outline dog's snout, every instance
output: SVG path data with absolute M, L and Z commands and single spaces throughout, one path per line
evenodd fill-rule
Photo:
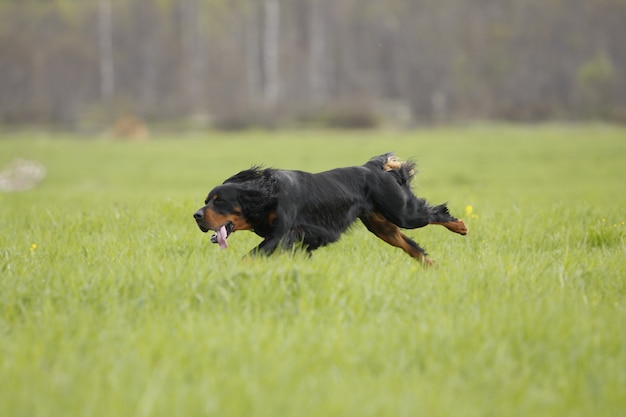
M 197 220 L 201 220 L 203 218 L 203 214 L 202 210 L 197 210 L 193 215 L 194 219 Z

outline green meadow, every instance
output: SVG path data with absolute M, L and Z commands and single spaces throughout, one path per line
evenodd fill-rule
M 39 161 L 47 168 L 47 177 L 33 190 L 0 194 L 0 415 L 8 417 L 136 416 L 303 417 L 381 417 L 624 416 L 626 405 L 626 128 L 603 125 L 504 126 L 492 125 L 410 131 L 335 132 L 317 131 L 163 134 L 139 144 L 102 138 L 38 133 L 0 132 L 0 168 L 16 157 Z M 282 253 L 269 258 L 244 257 L 261 239 L 246 231 L 231 235 L 228 249 L 222 250 L 197 228 L 192 217 L 210 189 L 234 173 L 255 164 L 316 172 L 341 166 L 358 165 L 386 151 L 419 161 L 415 192 L 433 203 L 448 202 L 452 214 L 467 221 L 470 231 L 464 238 L 436 225 L 405 232 L 427 249 L 437 265 L 426 268 L 356 224 L 339 242 L 316 251 L 311 258 L 299 253 Z

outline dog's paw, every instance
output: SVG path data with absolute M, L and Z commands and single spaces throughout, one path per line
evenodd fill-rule
M 458 221 L 457 219 L 456 225 L 457 225 L 453 231 L 461 235 L 466 235 L 469 230 L 467 227 L 467 226 L 464 221 L 459 219 Z
M 444 226 L 450 230 L 451 231 L 462 235 L 466 235 L 468 232 L 468 228 L 466 224 L 465 224 L 463 220 L 459 219 L 458 221 L 445 223 Z
M 426 256 L 424 256 L 421 261 L 422 261 L 422 265 L 425 267 L 431 267 L 435 266 L 436 263 L 435 260 Z

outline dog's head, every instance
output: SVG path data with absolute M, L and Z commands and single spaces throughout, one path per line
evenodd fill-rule
M 198 226 L 203 233 L 212 230 L 216 232 L 211 239 L 213 243 L 219 243 L 222 248 L 227 248 L 226 240 L 231 233 L 238 230 L 251 230 L 252 226 L 246 219 L 243 213 L 242 202 L 245 202 L 246 197 L 251 191 L 238 184 L 227 183 L 215 188 L 210 192 L 205 200 L 205 206 L 196 211 L 193 216 Z

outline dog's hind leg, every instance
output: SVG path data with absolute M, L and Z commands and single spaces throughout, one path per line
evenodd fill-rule
M 389 221 L 382 215 L 378 213 L 370 213 L 360 217 L 361 220 L 370 232 L 371 232 L 387 243 L 391 245 L 402 249 L 410 256 L 427 265 L 432 265 L 433 261 L 427 257 L 424 249 L 420 247 L 417 243 L 402 233 L 399 227 Z
M 399 227 L 406 229 L 412 229 L 424 227 L 431 224 L 435 224 L 442 225 L 452 231 L 463 235 L 467 234 L 468 230 L 463 220 L 457 219 L 450 214 L 446 205 L 431 206 L 424 199 L 420 199 L 412 195 L 405 196 L 405 198 L 388 198 L 385 200 L 379 200 L 381 214 L 387 219 Z
M 429 215 L 429 224 L 437 225 L 441 225 L 445 227 L 449 230 L 458 234 L 465 235 L 468 233 L 468 229 L 463 220 L 451 216 L 446 205 L 442 203 L 442 205 L 432 207 L 428 207 Z

